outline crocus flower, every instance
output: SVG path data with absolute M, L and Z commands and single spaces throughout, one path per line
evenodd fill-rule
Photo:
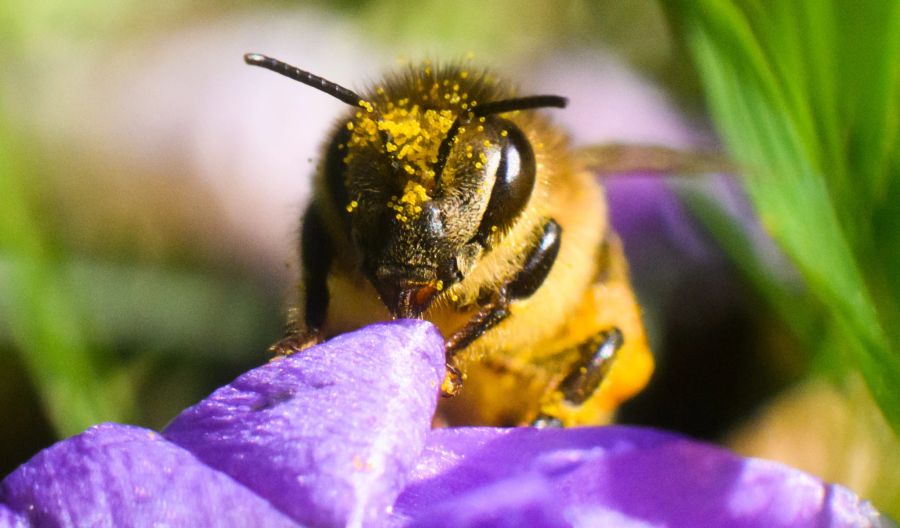
M 687 527 L 702 526 L 791 527 L 888 526 L 875 509 L 848 490 L 775 463 L 739 457 L 721 449 L 672 434 L 642 428 L 618 426 L 564 429 L 486 428 L 429 429 L 444 371 L 442 336 L 427 322 L 404 320 L 374 325 L 249 371 L 181 414 L 161 433 L 126 425 L 104 424 L 48 448 L 0 482 L 0 526 L 554 526 Z

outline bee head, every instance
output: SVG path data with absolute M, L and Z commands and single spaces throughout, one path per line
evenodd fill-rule
M 265 67 L 317 88 L 355 107 L 351 115 L 342 121 L 327 146 L 322 175 L 330 198 L 341 209 L 350 239 L 356 249 L 364 273 L 395 317 L 419 317 L 442 291 L 463 280 L 490 246 L 490 240 L 509 227 L 526 206 L 535 184 L 535 154 L 525 134 L 511 121 L 499 116 L 503 113 L 542 107 L 564 107 L 566 99 L 556 96 L 505 98 L 493 82 L 460 69 L 433 71 L 429 64 L 374 90 L 366 99 L 335 84 L 265 56 L 248 53 L 246 62 Z

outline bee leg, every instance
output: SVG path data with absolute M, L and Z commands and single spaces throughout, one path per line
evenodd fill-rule
M 487 331 L 501 322 L 510 315 L 509 306 L 511 302 L 528 298 L 543 284 L 552 267 L 560 248 L 561 236 L 561 227 L 554 219 L 550 219 L 544 224 L 542 234 L 530 251 L 521 269 L 505 284 L 491 296 L 490 300 L 474 315 L 470 321 L 447 340 L 446 347 L 447 362 L 450 375 L 442 386 L 442 391 L 445 396 L 455 395 L 461 389 L 462 377 L 458 375 L 459 371 L 455 366 L 454 359 L 459 353 Z M 452 376 L 455 371 L 458 376 Z
M 563 427 L 563 422 L 559 419 L 548 415 L 542 414 L 532 422 L 531 426 L 538 428 L 559 428 Z
M 457 331 L 447 340 L 445 349 L 448 363 L 460 352 L 491 328 L 495 326 L 509 316 L 509 299 L 504 287 L 494 294 L 489 302 L 483 306 L 467 323 L 464 327 Z
M 591 397 L 606 376 L 614 360 L 616 354 L 625 341 L 619 328 L 614 328 L 600 332 L 593 337 L 578 346 L 579 359 L 573 365 L 568 375 L 561 381 L 557 387 L 568 403 L 579 405 Z
M 609 371 L 617 353 L 624 343 L 623 334 L 617 327 L 599 332 L 589 339 L 576 346 L 577 359 L 569 368 L 569 373 L 559 383 L 552 392 L 560 394 L 566 404 L 576 406 L 582 404 L 590 398 L 599 387 Z M 562 420 L 545 412 L 539 415 L 532 424 L 537 427 L 562 426 Z
M 291 310 L 288 327 L 285 336 L 269 348 L 269 352 L 275 356 L 289 355 L 303 350 L 321 341 L 320 331 L 326 316 L 329 300 L 329 294 L 327 286 L 327 278 L 333 255 L 331 242 L 328 236 L 320 213 L 315 205 L 311 205 L 305 213 L 301 235 L 302 282 L 304 287 L 305 300 L 304 321 L 301 325 L 296 309 Z

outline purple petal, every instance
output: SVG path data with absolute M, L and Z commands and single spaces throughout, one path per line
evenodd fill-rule
M 0 485 L 0 499 L 9 509 L 0 506 L 0 526 L 14 526 L 25 519 L 38 526 L 133 526 L 148 525 L 199 526 L 295 526 L 297 525 L 267 502 L 227 476 L 208 467 L 187 451 L 166 441 L 157 433 L 142 428 L 104 423 L 44 450 L 4 479 Z
M 566 528 L 572 526 L 564 516 L 564 512 L 559 506 L 563 502 L 547 480 L 535 475 L 524 475 L 486 484 L 473 493 L 467 493 L 445 500 L 438 498 L 427 509 L 425 514 L 401 524 L 406 528 L 451 525 L 458 528 L 477 527 L 500 527 L 519 528 L 523 527 Z
M 203 461 L 235 478 L 299 521 L 320 526 L 377 525 L 404 486 L 406 476 L 421 453 L 436 404 L 438 389 L 444 375 L 444 339 L 430 323 L 405 320 L 373 325 L 248 372 L 177 417 L 164 432 L 167 438 L 196 454 Z
M 695 222 L 690 218 L 668 182 L 656 175 L 634 175 L 608 177 L 604 181 L 607 198 L 610 205 L 610 216 L 612 225 L 625 242 L 630 258 L 654 259 L 663 254 L 682 254 L 696 260 L 708 260 L 714 251 L 700 234 Z
M 464 506 L 466 518 L 487 518 L 496 506 L 518 503 L 520 508 L 530 508 L 538 520 L 530 526 L 558 526 L 560 519 L 552 517 L 554 511 L 571 526 L 764 527 L 805 527 L 878 526 L 879 516 L 872 506 L 841 486 L 830 485 L 796 470 L 768 461 L 741 458 L 722 449 L 669 434 L 629 426 L 559 430 L 514 429 L 508 430 L 477 428 L 434 431 L 408 486 L 395 504 L 395 521 L 418 526 Z M 518 499 L 514 482 L 527 483 Z M 543 484 L 550 498 L 534 496 Z M 481 526 L 507 526 L 504 518 Z
M 0 528 L 25 528 L 29 525 L 25 519 L 25 517 L 12 511 L 5 504 L 0 504 Z

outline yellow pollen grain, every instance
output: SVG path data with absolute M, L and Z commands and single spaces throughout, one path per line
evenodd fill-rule
M 495 225 L 491 226 L 491 232 L 496 232 L 498 229 L 499 228 Z
M 469 75 L 469 72 L 464 70 L 460 72 L 459 77 L 462 79 L 467 79 Z
M 439 280 L 438 280 L 435 285 L 437 291 L 442 291 L 443 289 L 443 281 Z
M 346 126 L 349 131 L 350 129 L 350 131 L 354 130 L 354 126 L 353 122 L 348 122 Z
M 488 140 L 484 140 L 483 143 L 484 146 L 488 148 L 491 147 L 491 142 Z
M 451 301 L 456 302 L 460 299 L 459 298 L 458 295 L 454 293 L 455 294 L 451 294 L 450 297 Z
M 508 135 L 508 131 L 506 130 L 504 130 L 499 134 L 503 137 L 507 137 Z

